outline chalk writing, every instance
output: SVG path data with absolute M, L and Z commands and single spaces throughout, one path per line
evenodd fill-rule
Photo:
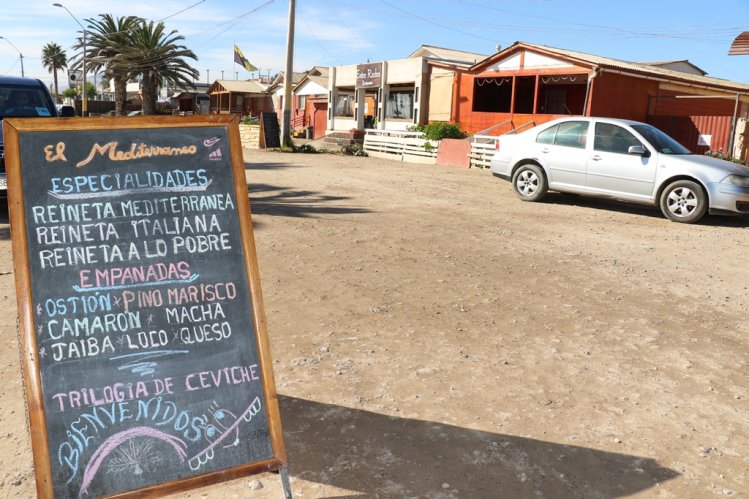
M 46 431 L 55 497 L 114 495 L 205 472 L 216 472 L 274 456 L 264 398 L 265 393 L 248 276 L 247 247 L 237 210 L 238 194 L 235 184 L 237 174 L 220 148 L 229 136 L 213 127 L 197 133 L 166 128 L 152 141 L 135 128 L 84 134 L 43 132 L 27 136 L 22 155 L 25 228 L 37 356 L 43 389 Z
M 194 155 L 197 151 L 196 147 L 193 145 L 179 147 L 157 146 L 149 146 L 143 143 L 139 144 L 132 143 L 128 150 L 117 150 L 119 142 L 113 141 L 101 146 L 97 143 L 93 145 L 87 158 L 77 163 L 76 167 L 82 167 L 90 163 L 93 158 L 97 155 L 103 156 L 108 155 L 108 159 L 112 161 L 125 161 L 154 156 Z

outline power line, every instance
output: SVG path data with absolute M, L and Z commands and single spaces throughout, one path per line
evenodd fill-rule
M 359 37 L 354 34 L 349 28 L 348 24 L 344 22 L 339 13 L 337 9 L 333 8 L 329 0 L 324 0 L 326 4 L 330 7 L 330 9 L 334 14 L 338 20 L 340 24 L 346 31 L 354 42 L 356 42 L 355 46 L 358 52 L 366 59 L 366 55 L 363 51 L 362 48 L 364 45 Z
M 489 41 L 496 42 L 496 39 L 492 38 L 489 38 L 453 28 L 447 25 L 442 24 L 431 20 L 427 18 L 410 12 L 400 8 L 384 0 L 380 0 L 381 3 L 388 6 L 409 16 L 430 24 L 435 25 L 447 30 L 452 31 L 468 36 L 475 38 Z
M 166 17 L 162 18 L 156 22 L 162 22 L 167 19 L 174 17 L 191 9 L 195 7 L 200 4 L 205 2 L 205 0 L 199 0 L 199 1 L 177 12 Z

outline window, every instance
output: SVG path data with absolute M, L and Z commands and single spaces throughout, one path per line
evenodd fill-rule
M 307 96 L 305 95 L 301 95 L 303 96 L 298 96 L 298 108 L 299 110 L 303 110 L 306 108 Z
M 510 109 L 512 94 L 513 79 L 508 77 L 498 77 L 494 78 L 475 78 L 473 90 L 473 111 L 481 112 L 509 113 Z
M 595 129 L 594 149 L 597 151 L 623 154 L 627 154 L 630 146 L 642 145 L 640 141 L 636 138 L 627 130 L 619 126 L 606 123 L 597 123 Z
M 660 130 L 650 125 L 642 124 L 637 125 L 633 125 L 633 128 L 641 135 L 660 153 L 666 154 L 685 155 L 693 154 L 688 149 Z
M 580 121 L 569 121 L 558 124 L 554 140 L 554 144 L 564 146 L 584 149 L 586 146 L 586 141 L 588 126 L 588 122 Z
M 539 133 L 536 140 L 539 143 L 548 144 L 552 144 L 554 141 L 554 137 L 557 131 L 558 126 L 553 126 Z
M 22 86 L 4 85 L 0 85 L 0 119 L 5 116 L 21 117 L 54 116 L 54 111 L 50 106 L 52 104 L 47 97 L 43 89 L 37 87 L 26 85 Z
M 335 115 L 341 117 L 354 117 L 354 95 L 349 95 L 341 94 L 337 96 L 335 106 Z
M 522 77 L 518 76 L 515 80 L 515 95 L 514 112 L 520 114 L 533 114 L 534 110 L 535 92 L 535 85 L 536 79 L 534 76 Z
M 395 119 L 413 119 L 414 109 L 414 93 L 413 89 L 405 90 L 391 90 L 388 96 L 386 111 L 386 118 Z

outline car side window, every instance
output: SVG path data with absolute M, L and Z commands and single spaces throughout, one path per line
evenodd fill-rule
M 596 123 L 595 128 L 594 150 L 598 151 L 622 154 L 627 154 L 630 146 L 642 145 L 640 141 L 626 129 L 616 125 L 605 123 Z
M 553 126 L 539 133 L 536 140 L 539 143 L 547 144 L 551 144 L 554 142 L 554 138 L 557 131 L 558 126 Z
M 559 124 L 554 140 L 554 144 L 556 145 L 579 148 L 585 148 L 588 128 L 588 122 L 582 121 L 567 121 Z

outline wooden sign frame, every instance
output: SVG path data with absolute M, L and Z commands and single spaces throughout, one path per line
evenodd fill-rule
M 21 162 L 21 137 L 25 134 L 34 134 L 40 132 L 89 132 L 138 129 L 147 131 L 157 138 L 159 130 L 200 127 L 214 127 L 225 130 L 228 138 L 233 182 L 236 201 L 235 215 L 238 216 L 246 282 L 249 294 L 261 380 L 267 418 L 267 427 L 272 453 L 271 458 L 174 480 L 116 493 L 111 497 L 141 497 L 145 495 L 159 495 L 181 491 L 267 471 L 280 471 L 286 473 L 286 457 L 263 303 L 242 150 L 236 116 L 200 115 L 181 117 L 25 119 L 4 119 L 5 158 L 9 192 L 8 196 L 19 323 L 19 338 L 38 497 L 54 497 L 53 480 L 46 416 L 36 332 L 37 328 L 32 292 Z

